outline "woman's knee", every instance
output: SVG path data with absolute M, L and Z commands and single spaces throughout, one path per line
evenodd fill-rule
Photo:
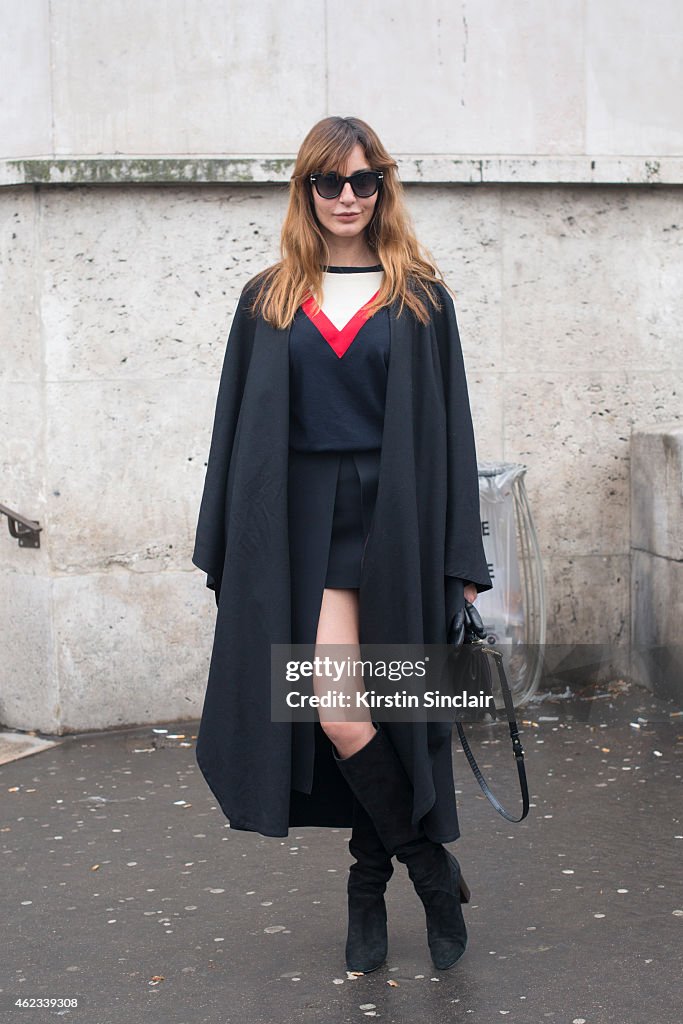
M 333 722 L 320 720 L 321 727 L 332 744 L 340 750 L 351 748 L 360 749 L 371 736 L 374 731 L 374 727 L 370 721 L 354 722 Z

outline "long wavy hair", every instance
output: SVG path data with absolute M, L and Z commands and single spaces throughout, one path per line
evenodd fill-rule
M 367 243 L 384 270 L 383 283 L 375 300 L 369 308 L 370 315 L 396 299 L 400 300 L 398 316 L 406 305 L 423 325 L 429 318 L 428 302 L 441 309 L 434 285 L 437 281 L 448 287 L 430 254 L 417 240 L 405 202 L 403 186 L 398 177 L 396 164 L 372 128 L 360 118 L 330 116 L 316 123 L 308 133 L 300 147 L 289 187 L 289 202 L 281 230 L 280 261 L 251 278 L 247 285 L 254 288 L 250 310 L 278 329 L 287 329 L 303 301 L 311 294 L 322 304 L 324 266 L 330 265 L 329 250 L 316 215 L 309 177 L 316 170 L 324 173 L 343 169 L 354 147 L 360 143 L 370 168 L 384 172 L 372 219 L 365 230 Z

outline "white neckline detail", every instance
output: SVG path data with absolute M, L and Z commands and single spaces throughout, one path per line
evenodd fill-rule
M 324 271 L 322 310 L 338 330 L 342 329 L 362 306 L 378 291 L 382 283 L 384 274 L 383 270 L 369 272 L 364 270 L 359 272 L 337 273 Z

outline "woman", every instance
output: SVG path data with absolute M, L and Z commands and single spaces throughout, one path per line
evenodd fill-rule
M 459 837 L 453 780 L 450 722 L 343 721 L 275 721 L 270 708 L 271 645 L 392 643 L 443 644 L 465 603 L 492 586 L 482 546 L 475 444 L 453 300 L 414 236 L 394 162 L 370 126 L 356 118 L 327 117 L 314 126 L 302 143 L 291 180 L 289 204 L 282 229 L 281 260 L 252 279 L 242 291 L 230 333 L 220 385 L 193 560 L 206 574 L 218 606 L 213 652 L 197 744 L 197 762 L 233 828 L 281 837 L 300 825 L 352 826 L 346 958 L 350 970 L 372 971 L 385 962 L 387 949 L 385 886 L 393 871 L 392 857 L 405 864 L 425 910 L 429 947 L 436 967 L 450 968 L 464 952 L 467 936 L 460 903 L 469 897 L 456 858 L 442 845 Z

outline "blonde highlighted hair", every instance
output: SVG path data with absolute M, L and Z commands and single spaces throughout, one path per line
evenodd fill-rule
M 315 213 L 309 176 L 312 172 L 342 171 L 355 145 L 360 143 L 370 168 L 384 173 L 372 219 L 366 229 L 367 244 L 385 271 L 378 297 L 369 308 L 371 314 L 399 299 L 399 316 L 406 305 L 422 324 L 428 322 L 429 314 L 425 299 L 441 309 L 433 283 L 440 282 L 447 287 L 430 254 L 417 240 L 405 202 L 403 186 L 398 177 L 396 164 L 371 127 L 359 118 L 332 116 L 317 122 L 308 133 L 300 147 L 289 187 L 289 203 L 282 226 L 279 262 L 256 275 L 248 284 L 254 290 L 250 310 L 280 330 L 291 325 L 297 310 L 310 294 L 322 295 L 324 266 L 330 265 L 329 250 Z

